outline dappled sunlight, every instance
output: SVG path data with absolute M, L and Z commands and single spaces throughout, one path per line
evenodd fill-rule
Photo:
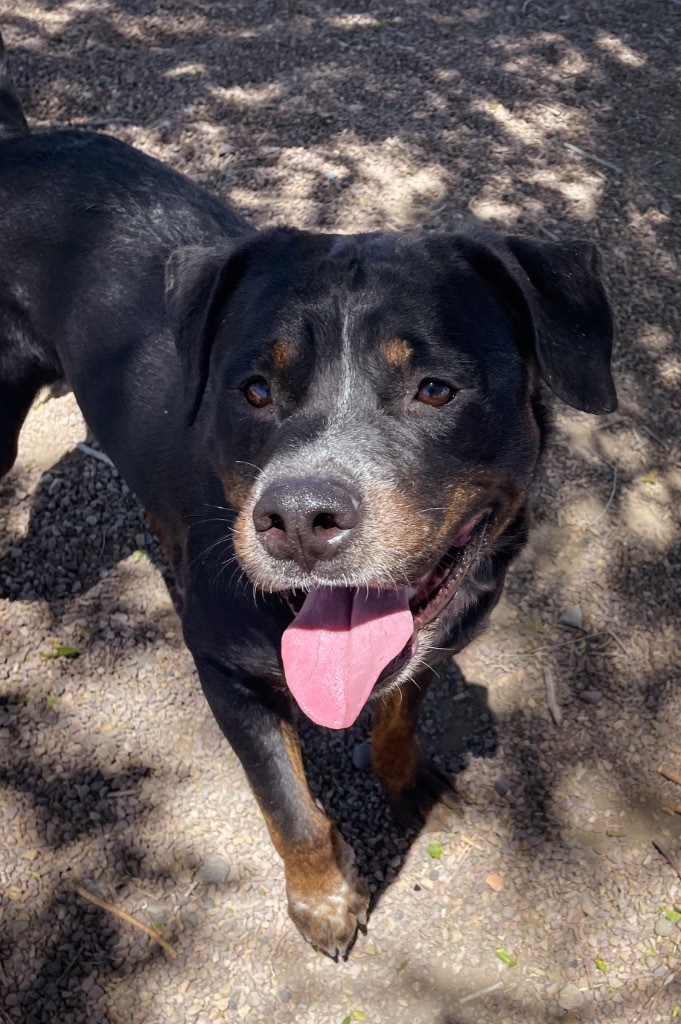
M 653 478 L 651 472 L 648 479 L 640 480 L 631 484 L 625 489 L 621 499 L 624 522 L 634 538 L 641 540 L 659 552 L 665 552 L 675 541 L 681 541 L 681 530 L 678 517 L 678 499 L 673 498 L 664 478 L 664 474 L 659 474 Z
M 635 51 L 634 49 L 622 40 L 612 34 L 604 32 L 598 32 L 596 35 L 596 42 L 600 49 L 608 55 L 614 58 L 624 65 L 632 68 L 639 69 L 645 66 L 647 59 L 645 55 Z
M 225 87 L 215 86 L 209 87 L 209 95 L 224 102 L 244 107 L 256 106 L 274 102 L 282 96 L 283 92 L 282 86 L 277 84 L 272 84 L 264 86 L 251 86 L 246 88 L 239 86 Z
M 338 29 L 371 28 L 379 27 L 380 23 L 376 17 L 367 13 L 352 13 L 354 14 L 336 15 L 327 18 L 326 23 L 332 28 Z
M 545 141 L 547 132 L 556 126 L 550 123 L 550 114 L 554 113 L 554 117 L 564 130 L 578 130 L 579 126 L 574 124 L 570 126 L 561 124 L 566 113 L 559 111 L 555 113 L 542 106 L 537 111 L 528 110 L 523 117 L 519 117 L 497 100 L 490 99 L 475 102 L 471 105 L 471 109 L 490 116 L 501 127 L 511 135 L 516 137 L 529 146 L 540 147 Z M 549 124 L 545 123 L 546 112 L 549 114 Z
M 206 68 L 205 64 L 201 63 L 186 62 L 168 70 L 164 73 L 164 77 L 171 78 L 180 78 L 186 76 L 194 76 L 206 74 Z

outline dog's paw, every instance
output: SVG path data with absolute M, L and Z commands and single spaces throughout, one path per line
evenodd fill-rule
M 391 813 L 398 824 L 405 829 L 420 830 L 426 823 L 430 825 L 437 824 L 438 828 L 446 829 L 455 819 L 461 817 L 461 808 L 460 799 L 449 776 L 431 762 L 424 762 L 419 768 L 412 783 L 401 791 L 388 795 Z
M 346 956 L 358 930 L 366 926 L 369 903 L 369 891 L 365 881 L 357 875 L 352 851 L 338 836 L 339 844 L 337 848 L 339 864 L 319 878 L 310 877 L 304 887 L 287 884 L 289 915 L 305 939 L 317 949 L 335 959 Z

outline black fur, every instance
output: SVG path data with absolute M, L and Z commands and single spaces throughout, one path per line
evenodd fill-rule
M 173 171 L 113 138 L 74 130 L 30 135 L 2 61 L 0 76 L 0 474 L 12 468 L 20 426 L 39 387 L 63 377 L 73 389 L 88 425 L 161 530 L 183 597 L 182 624 L 207 697 L 223 731 L 236 750 L 280 848 L 297 850 L 311 842 L 313 811 L 298 783 L 280 726 L 296 715 L 282 672 L 280 645 L 294 591 L 342 583 L 377 588 L 421 581 L 446 556 L 454 535 L 472 515 L 488 516 L 488 536 L 456 595 L 432 625 L 421 659 L 411 666 L 424 686 L 424 666 L 445 655 L 428 647 L 460 649 L 481 629 L 501 591 L 507 567 L 526 539 L 527 493 L 547 428 L 538 376 L 568 403 L 590 412 L 610 411 L 616 405 L 609 364 L 613 327 L 594 248 L 586 243 L 547 243 L 485 231 L 464 235 L 393 234 L 321 235 L 283 227 L 256 233 L 239 215 Z M 281 478 L 332 478 L 361 496 L 361 529 L 341 554 L 311 567 L 272 558 L 258 543 L 250 513 L 257 497 Z M 416 400 L 420 382 L 431 379 L 451 384 L 456 396 L 440 409 Z M 248 404 L 243 391 L 253 377 L 267 379 L 274 400 L 260 409 Z M 378 683 L 376 693 L 407 682 L 408 670 Z M 387 359 L 384 346 L 397 338 L 406 358 Z M 426 523 L 423 543 L 409 548 L 414 526 Z M 297 925 L 312 940 L 331 948 L 298 916 Z M 233 526 L 243 544 L 235 560 Z

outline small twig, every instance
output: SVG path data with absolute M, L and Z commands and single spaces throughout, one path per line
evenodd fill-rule
M 674 973 L 670 972 L 661 982 L 660 984 L 645 1001 L 636 1013 L 634 1018 L 632 1018 L 631 1024 L 639 1024 L 642 1018 L 644 1011 L 650 1011 L 659 996 L 674 977 Z M 670 955 L 675 956 L 678 950 L 678 943 L 674 943 L 674 952 Z
M 177 898 L 171 919 L 173 923 L 179 921 L 182 909 L 187 903 L 191 895 L 200 883 L 194 879 L 182 895 Z
M 627 650 L 623 643 L 616 633 L 612 630 L 607 630 L 607 634 L 613 639 L 620 648 L 622 652 L 626 655 L 628 654 Z
M 82 955 L 84 948 L 84 944 L 81 944 L 72 958 L 57 979 L 55 983 L 58 986 L 61 982 L 70 972 Z
M 476 991 L 466 996 L 459 999 L 459 1004 L 462 1005 L 483 997 L 497 991 L 503 987 L 503 982 L 499 981 L 499 982 Z
M 78 442 L 76 447 L 82 452 L 100 461 L 113 468 L 114 464 L 108 455 L 95 449 L 83 442 Z
M 470 839 L 464 836 L 461 836 L 461 841 L 471 847 L 481 852 L 485 852 L 485 848 L 481 845 Z
M 664 765 L 658 766 L 658 773 L 660 774 L 668 780 L 678 785 L 681 785 L 681 774 L 665 767 Z
M 530 656 L 543 651 L 562 647 L 604 636 L 610 636 L 610 631 L 602 631 L 596 633 L 590 634 L 580 637 L 576 637 L 570 640 L 557 643 L 549 644 L 540 646 L 528 651 L 522 651 L 508 656 L 514 658 Z
M 662 811 L 669 814 L 676 814 L 681 815 L 681 806 L 673 804 L 664 804 L 660 807 Z
M 653 431 L 646 425 L 642 423 L 639 423 L 638 426 L 654 440 L 658 444 L 664 448 L 664 441 Z M 681 0 L 678 1 L 681 3 Z
M 618 478 L 618 470 L 617 466 L 613 466 L 613 481 L 610 495 L 603 509 L 599 515 L 590 522 L 586 524 L 586 528 L 592 527 L 598 523 L 608 511 L 614 499 L 616 491 Z
M 550 666 L 544 666 L 544 676 L 548 706 L 556 725 L 561 726 L 563 717 L 561 709 L 558 703 L 554 676 Z
M 653 840 L 653 845 L 670 865 L 681 879 L 681 858 L 676 856 L 665 846 L 659 840 Z
M 565 147 L 583 158 L 610 169 L 620 174 L 624 173 L 622 168 L 608 161 L 602 159 L 591 153 L 590 153 L 571 143 L 565 143 Z
M 76 886 L 75 891 L 85 899 L 97 906 L 111 913 L 127 923 L 141 930 L 154 942 L 159 944 L 170 957 L 175 958 L 179 955 L 176 949 L 154 929 L 112 904 L 94 895 L 87 890 L 80 886 Z

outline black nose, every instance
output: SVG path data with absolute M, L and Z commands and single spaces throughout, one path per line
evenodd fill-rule
M 317 562 L 332 559 L 348 544 L 361 515 L 361 500 L 347 486 L 321 479 L 311 478 L 288 478 L 267 487 L 255 506 L 253 512 L 253 521 L 260 541 L 267 552 L 274 558 L 294 561 L 303 569 L 309 573 Z

